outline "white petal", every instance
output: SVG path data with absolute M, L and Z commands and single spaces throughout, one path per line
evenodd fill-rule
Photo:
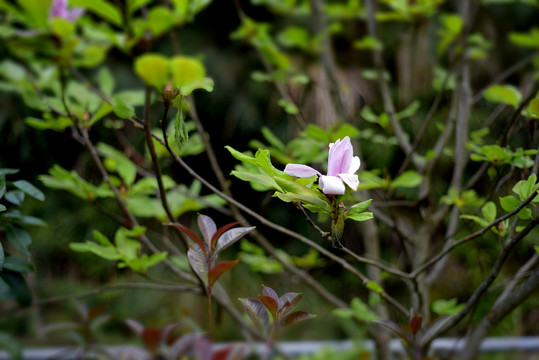
M 320 185 L 324 194 L 328 194 L 341 195 L 345 193 L 345 187 L 343 182 L 340 177 L 332 176 L 321 176 L 319 180 Z
M 322 174 L 313 168 L 306 165 L 300 164 L 287 164 L 284 170 L 285 173 L 291 176 L 302 177 L 302 178 L 309 177 L 315 175 L 320 175 Z
M 339 178 L 347 184 L 352 190 L 356 191 L 359 184 L 359 180 L 357 175 L 353 174 L 338 174 Z
M 349 173 L 349 174 L 353 174 L 359 170 L 361 162 L 358 156 L 354 156 L 352 160 L 352 162 L 350 166 Z

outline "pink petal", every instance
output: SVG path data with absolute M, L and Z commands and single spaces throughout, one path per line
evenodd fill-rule
M 330 145 L 328 160 L 328 176 L 335 176 L 342 173 L 348 173 L 349 170 L 352 163 L 353 155 L 353 149 L 350 140 L 351 139 L 347 136 L 341 140 L 340 139 Z
M 344 183 L 349 186 L 352 190 L 356 191 L 359 184 L 358 176 L 354 174 L 339 174 L 338 177 L 341 178 Z
M 351 163 L 350 168 L 348 172 L 349 174 L 353 174 L 359 170 L 361 164 L 360 160 L 358 156 L 354 156 Z
M 294 176 L 303 178 L 310 177 L 314 175 L 320 175 L 322 174 L 313 168 L 306 165 L 300 164 L 287 164 L 284 170 L 285 173 L 291 176 Z
M 319 180 L 319 184 L 322 188 L 322 192 L 325 194 L 341 195 L 345 193 L 345 186 L 341 178 L 334 176 L 321 176 Z

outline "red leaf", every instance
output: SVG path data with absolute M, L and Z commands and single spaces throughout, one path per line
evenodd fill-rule
M 302 298 L 302 294 L 301 293 L 289 292 L 290 293 L 286 293 L 279 298 L 278 305 L 278 315 L 283 316 L 290 312 L 291 311 L 298 305 Z
M 277 303 L 279 299 L 277 292 L 276 294 L 275 290 L 270 287 L 266 286 L 263 286 L 262 295 L 272 297 Z
M 228 346 L 226 347 L 221 349 L 215 352 L 212 357 L 212 360 L 226 360 L 233 349 L 233 346 Z
M 212 238 L 211 239 L 211 246 L 213 247 L 215 244 L 218 238 L 227 230 L 238 224 L 238 222 L 232 222 L 221 227 L 214 233 Z
M 419 315 L 417 315 L 413 317 L 410 322 L 410 325 L 413 335 L 416 335 L 419 330 L 420 330 L 422 323 L 422 317 Z
M 234 261 L 224 261 L 216 263 L 210 270 L 208 274 L 208 278 L 209 284 L 211 287 L 217 279 L 224 273 L 233 267 L 237 265 L 240 261 L 240 259 L 238 259 Z
M 305 311 L 297 311 L 287 315 L 281 322 L 281 326 L 288 326 L 304 320 L 306 320 L 315 317 L 315 315 L 313 315 Z
M 160 343 L 161 339 L 161 331 L 160 329 L 150 328 L 145 328 L 142 332 L 141 337 L 146 346 L 150 352 L 150 353 L 154 354 L 156 351 Z
M 258 297 L 270 312 L 274 320 L 276 318 L 276 314 L 278 306 L 277 301 L 273 298 L 269 296 L 259 295 Z
M 180 224 L 176 223 L 170 223 L 172 224 L 167 224 L 174 227 L 185 233 L 196 243 L 197 243 L 204 253 L 205 254 L 207 253 L 205 244 L 202 241 L 197 235 L 188 228 Z

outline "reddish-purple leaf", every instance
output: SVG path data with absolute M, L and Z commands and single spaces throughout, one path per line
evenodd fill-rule
M 187 252 L 188 261 L 191 267 L 198 277 L 207 285 L 208 279 L 208 265 L 204 254 L 200 248 L 196 247 L 191 247 Z
M 422 317 L 419 315 L 417 315 L 413 317 L 410 322 L 410 326 L 413 334 L 415 336 L 420 329 L 422 324 Z
M 137 335 L 141 336 L 144 329 L 144 326 L 138 322 L 134 320 L 130 319 L 126 319 L 125 322 Z
M 212 360 L 227 360 L 228 356 L 233 350 L 233 346 L 227 346 L 215 352 L 212 357 Z
M 199 333 L 190 333 L 180 337 L 171 346 L 168 353 L 168 359 L 180 359 L 188 353 L 194 343 L 196 339 L 200 338 L 202 335 Z
M 272 298 L 277 302 L 279 301 L 279 297 L 275 290 L 270 287 L 266 286 L 263 286 L 262 295 L 267 296 Z
M 240 298 L 239 300 L 241 301 L 247 314 L 252 321 L 256 325 L 260 328 L 266 331 L 268 327 L 269 321 L 269 317 L 266 308 L 263 303 L 259 300 L 255 298 Z
M 199 229 L 207 245 L 208 250 L 212 245 L 212 239 L 215 234 L 217 230 L 216 224 L 215 223 L 210 217 L 205 215 L 199 214 L 198 217 L 197 221 Z
M 212 344 L 210 340 L 204 337 L 199 337 L 194 343 L 194 351 L 195 359 L 200 360 L 211 360 L 212 358 Z
M 279 298 L 278 305 L 278 316 L 284 316 L 290 312 L 298 305 L 302 298 L 302 294 L 301 293 L 289 292 L 290 293 L 286 293 Z
M 258 297 L 270 312 L 274 320 L 275 320 L 278 307 L 278 303 L 272 297 L 261 295 L 258 296 Z
M 165 342 L 168 342 L 169 338 L 169 337 L 174 330 L 179 327 L 183 325 L 183 324 L 179 322 L 177 323 L 173 323 L 168 325 L 163 328 L 162 333 L 162 337 Z
M 217 254 L 230 246 L 234 243 L 239 240 L 243 237 L 250 231 L 256 227 L 240 227 L 238 228 L 234 228 L 229 230 L 225 232 L 218 238 L 215 248 L 214 254 Z
M 141 337 L 145 345 L 150 352 L 150 353 L 154 354 L 159 346 L 161 342 L 162 338 L 162 333 L 160 329 L 152 328 L 144 328 L 141 334 Z
M 413 346 L 413 342 L 412 340 L 398 325 L 391 321 L 379 321 L 377 320 L 372 322 L 373 323 L 381 326 L 389 330 L 398 336 L 409 344 L 409 345 Z
M 315 317 L 315 315 L 313 315 L 305 311 L 296 311 L 291 313 L 286 316 L 281 320 L 280 325 L 283 327 L 291 325 L 301 321 L 309 319 Z
M 220 227 L 213 235 L 211 241 L 211 245 L 212 247 L 216 245 L 215 244 L 220 236 L 226 231 L 235 226 L 239 223 L 237 222 L 233 222 Z
M 201 248 L 205 255 L 207 253 L 205 244 L 202 241 L 197 235 L 188 228 L 180 224 L 176 223 L 174 223 L 169 224 L 169 225 L 174 227 L 185 233 Z
M 208 274 L 208 278 L 209 284 L 211 287 L 219 277 L 227 271 L 238 264 L 240 262 L 240 258 L 236 260 L 232 261 L 224 261 L 216 263 L 210 270 Z

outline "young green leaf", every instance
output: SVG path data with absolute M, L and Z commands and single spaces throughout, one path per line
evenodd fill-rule
M 501 103 L 513 106 L 515 108 L 517 108 L 521 100 L 522 96 L 519 90 L 515 87 L 511 85 L 500 85 L 496 84 L 491 86 L 487 88 L 483 95 L 484 95 L 485 99 L 491 102 L 497 103 Z

